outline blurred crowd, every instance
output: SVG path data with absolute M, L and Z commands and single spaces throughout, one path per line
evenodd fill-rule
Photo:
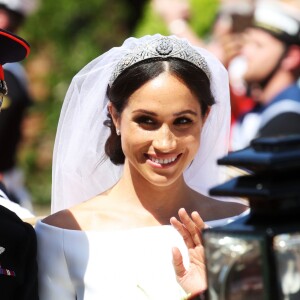
M 300 134 L 300 5 L 298 0 L 220 0 L 217 12 L 208 37 L 204 38 L 194 31 L 190 21 L 192 17 L 201 18 L 205 12 L 197 11 L 193 9 L 191 0 L 151 0 L 149 2 L 154 13 L 162 19 L 170 33 L 187 39 L 194 45 L 205 48 L 217 57 L 228 71 L 230 82 L 231 104 L 231 123 L 230 150 L 235 151 L 248 146 L 254 138 L 261 137 Z M 9 93 L 4 99 L 0 121 L 0 169 L 1 179 L 11 200 L 21 207 L 20 217 L 30 217 L 34 214 L 31 197 L 24 182 L 24 174 L 18 163 L 18 153 L 22 138 L 22 125 L 28 109 L 33 103 L 28 86 L 27 77 L 25 70 L 20 63 L 9 63 L 4 65 L 5 78 L 10 87 Z M 38 6 L 37 0 L 0 0 L 0 28 L 18 33 L 29 16 L 37 10 Z M 134 28 L 143 16 L 147 1 L 136 1 L 130 5 L 136 6 L 136 12 L 130 23 L 130 33 L 134 32 Z
M 219 10 L 212 28 L 208 41 L 200 38 L 191 27 L 189 23 L 192 13 L 201 19 L 201 12 L 192 10 L 189 0 L 153 0 L 152 5 L 154 10 L 165 22 L 170 33 L 187 39 L 195 45 L 206 48 L 217 56 L 228 70 L 230 81 L 232 115 L 231 150 L 238 150 L 248 146 L 253 139 L 259 137 L 287 135 L 300 133 L 300 91 L 299 87 L 300 65 L 300 1 L 268 0 L 246 0 L 242 1 L 230 0 L 224 0 L 220 2 Z

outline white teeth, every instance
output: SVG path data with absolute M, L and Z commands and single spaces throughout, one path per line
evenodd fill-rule
M 154 158 L 150 156 L 149 155 L 150 160 L 158 164 L 167 164 L 175 161 L 176 159 L 176 157 L 167 159 L 160 159 Z

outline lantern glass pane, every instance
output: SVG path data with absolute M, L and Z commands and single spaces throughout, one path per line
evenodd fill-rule
M 223 234 L 211 232 L 204 235 L 205 247 L 205 251 L 207 263 L 208 285 L 210 300 L 260 300 L 264 299 L 263 278 L 261 250 L 261 242 L 256 238 L 227 236 Z
M 289 300 L 300 299 L 300 233 L 294 233 L 290 234 L 284 234 L 278 235 L 274 237 L 274 249 L 277 271 L 278 281 L 281 288 L 282 294 L 281 299 L 285 300 Z

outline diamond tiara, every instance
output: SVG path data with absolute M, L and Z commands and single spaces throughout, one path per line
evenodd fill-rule
M 111 86 L 117 77 L 125 70 L 131 66 L 139 62 L 153 58 L 176 58 L 187 61 L 193 64 L 203 71 L 204 71 L 208 78 L 211 79 L 211 74 L 209 69 L 207 63 L 202 55 L 193 48 L 185 41 L 176 38 L 166 37 L 159 37 L 152 40 L 147 43 L 142 44 L 138 46 L 129 53 L 126 54 L 117 64 L 115 68 L 109 81 L 109 86 Z

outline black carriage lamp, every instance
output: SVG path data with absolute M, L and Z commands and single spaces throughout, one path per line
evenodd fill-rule
M 254 140 L 249 148 L 231 153 L 217 162 L 221 165 L 228 165 L 249 170 L 249 175 L 240 176 L 210 190 L 210 195 L 246 197 L 249 201 L 250 213 L 246 216 L 223 227 L 218 227 L 204 230 L 203 235 L 207 265 L 208 287 L 208 299 L 213 300 L 289 300 L 300 299 L 300 135 L 275 138 L 262 138 Z

